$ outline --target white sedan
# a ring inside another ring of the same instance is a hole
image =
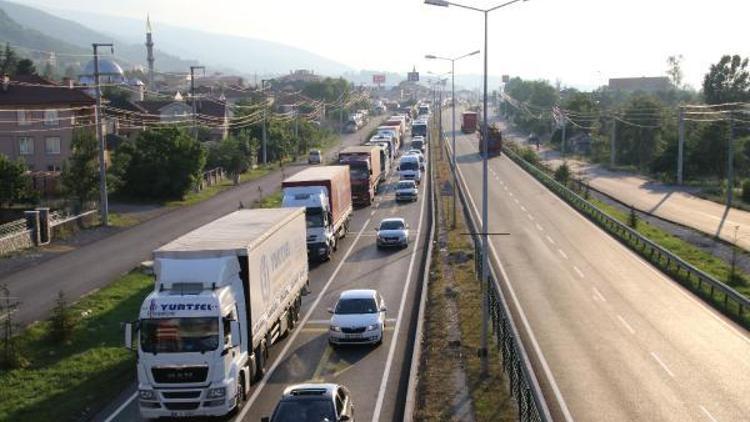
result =
[[[376,239],[377,248],[390,247],[398,247],[405,248],[408,246],[409,236],[409,227],[403,218],[387,218],[382,220],[379,226],[376,230],[377,234]]]
[[[371,344],[380,345],[383,340],[387,310],[381,296],[377,291],[370,289],[357,289],[342,292],[334,307],[328,309],[332,316],[330,320],[329,335],[329,341],[330,345],[349,344]]]

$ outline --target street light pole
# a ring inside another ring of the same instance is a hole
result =
[[[108,219],[109,215],[108,198],[106,179],[106,156],[105,158],[106,144],[101,125],[101,94],[98,49],[100,47],[110,47],[112,54],[114,54],[113,43],[93,43],[94,63],[95,92],[96,96],[95,121],[96,134],[99,148],[98,155],[99,166],[100,210],[101,222],[103,226],[108,226],[109,222]]]
[[[197,119],[197,103],[195,93],[195,82],[194,84],[195,76],[195,70],[201,70],[205,73],[205,66],[190,66],[191,86],[191,95],[193,118],[193,130],[194,140],[198,140]]]
[[[451,151],[452,149],[451,161],[453,181],[453,194],[452,224],[452,228],[456,228],[457,222],[456,218],[457,212],[457,188],[456,147],[456,115],[455,72],[455,62],[461,59],[478,54],[481,51],[477,50],[470,53],[454,58],[450,58],[431,55],[426,55],[425,59],[434,59],[447,60],[451,62],[451,96],[452,118],[452,134]]]
[[[482,9],[450,2],[445,0],[425,0],[425,4],[444,7],[453,6],[484,13],[484,66],[483,89],[483,110],[482,133],[484,140],[482,151],[483,158],[482,215],[482,229],[481,238],[482,242],[481,263],[481,285],[483,290],[482,309],[482,324],[481,341],[479,353],[480,357],[480,372],[482,376],[486,376],[488,371],[487,353],[489,318],[488,298],[487,294],[489,287],[489,273],[488,206],[488,139],[487,104],[488,98],[487,94],[488,66],[488,14],[493,11],[520,1],[528,0],[512,0],[488,9]]]
[[[267,129],[266,125],[267,113],[267,99],[263,93],[263,112],[262,135],[262,160],[264,165],[267,164]],[[265,83],[268,81],[265,79],[261,79],[261,91],[263,92],[265,89]]]

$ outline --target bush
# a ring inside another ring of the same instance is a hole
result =
[[[51,336],[53,341],[60,343],[64,343],[70,341],[74,332],[76,324],[75,318],[65,299],[64,293],[60,291],[57,298],[55,307],[53,311],[51,322]]]
[[[571,175],[569,166],[565,162],[555,170],[554,175],[555,180],[564,185],[567,185]]]
[[[630,210],[628,217],[628,226],[635,230],[636,228],[637,230],[638,222],[638,217],[635,210],[633,206],[632,207],[631,205]]]
[[[742,188],[742,194],[741,196],[743,201],[747,203],[750,203],[750,179],[743,181]]]

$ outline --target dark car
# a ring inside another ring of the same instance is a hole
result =
[[[349,391],[343,386],[336,384],[310,384],[294,385],[286,388],[271,417],[263,417],[261,422],[317,422],[326,421],[335,422],[354,421],[354,408]]]

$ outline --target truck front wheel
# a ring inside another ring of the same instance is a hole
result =
[[[257,382],[261,380],[265,376],[266,370],[265,366],[268,353],[266,344],[264,343],[257,348],[255,352],[256,360],[256,366],[254,376],[254,381]]]

